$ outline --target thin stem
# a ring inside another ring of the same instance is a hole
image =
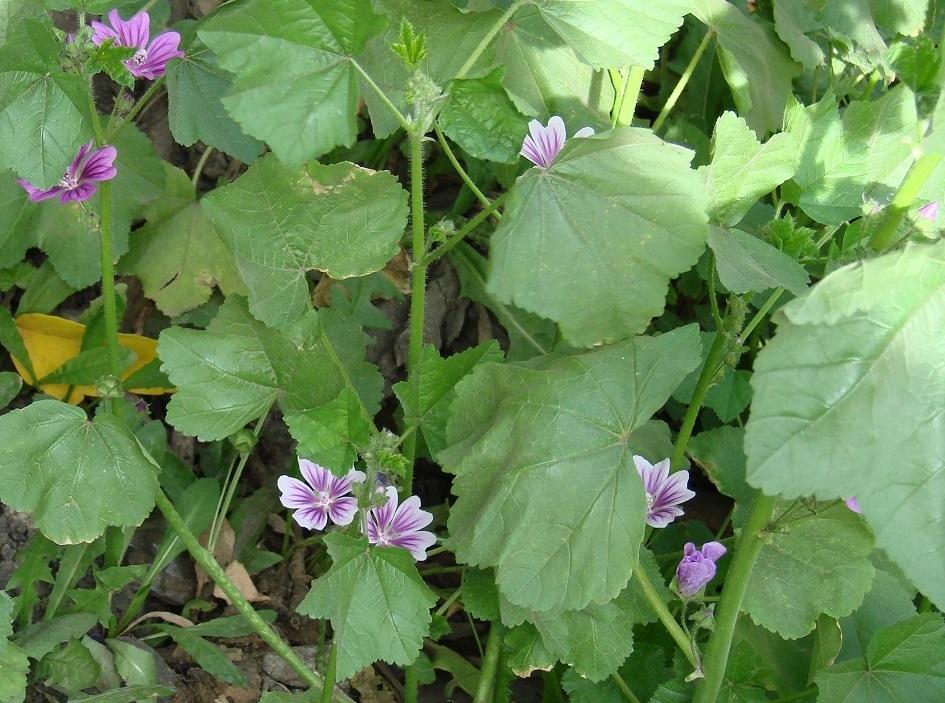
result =
[[[96,145],[100,147],[106,143],[97,106],[95,101],[92,77],[88,77],[88,91],[90,114],[93,128],[96,138]]]
[[[442,617],[451,606],[458,600],[462,593],[462,586],[460,585],[441,606],[437,609],[436,614]]]
[[[691,648],[689,638],[674,618],[650,581],[643,568],[638,564],[633,573],[634,577],[648,602],[670,635],[674,640],[695,670],[699,670],[700,665]]]
[[[683,73],[679,81],[670,95],[658,116],[652,126],[652,132],[657,132],[663,124],[675,105],[689,81],[697,65],[709,43],[714,36],[714,30],[709,29]]]
[[[619,73],[615,68],[609,71],[614,88],[619,90],[611,115],[611,124],[612,128],[630,125],[634,114],[644,76],[644,68],[637,66],[631,66],[622,81]],[[627,99],[632,97],[632,100]]]
[[[472,180],[460,164],[448,144],[444,135],[436,122],[434,122],[433,129],[444,152],[458,174],[465,184],[487,208],[491,204],[489,200]]]
[[[626,699],[632,703],[640,703],[639,699],[632,691],[617,671],[610,674],[612,679]]]
[[[476,693],[473,703],[490,703],[492,698],[505,627],[499,622],[494,622],[491,626],[488,638],[485,655],[480,672]]]
[[[516,0],[482,39],[479,44],[470,55],[454,77],[454,79],[460,79],[465,77],[488,46],[501,29],[527,0]]]
[[[912,205],[920,190],[942,159],[942,155],[938,153],[928,153],[922,155],[913,165],[888,208],[870,238],[870,246],[878,252],[882,253],[893,244],[896,231],[908,209]]]
[[[393,103],[382,89],[359,64],[355,59],[350,60],[356,71],[360,74],[363,79],[374,91],[389,110],[403,129],[409,133],[411,130],[411,124],[407,119]]]
[[[420,365],[422,356],[425,308],[426,267],[423,262],[426,251],[424,224],[422,143],[423,135],[414,132],[410,137],[411,192],[412,254],[414,260],[411,279],[411,302],[409,348],[408,353],[408,378],[414,398],[419,398],[420,390]],[[417,437],[414,431],[403,444],[403,451],[407,464],[404,480],[404,489],[409,495],[412,485]]]
[[[170,526],[177,534],[190,554],[220,588],[240,614],[244,616],[261,638],[311,687],[317,691],[321,691],[325,688],[323,679],[316,673],[309,669],[301,659],[260,616],[246,599],[209,552],[200,545],[196,537],[188,528],[164,492],[159,488],[155,497],[156,506],[162,513]],[[337,699],[343,701],[352,701],[347,696],[337,695]]]
[[[128,114],[106,138],[107,143],[113,143],[124,127],[134,119],[163,84],[165,77],[161,76],[152,84],[141,98],[137,101]]]
[[[214,151],[213,147],[207,145],[198,162],[191,180],[194,187],[196,189],[202,171],[209,157]]]
[[[679,470],[693,429],[706,395],[718,371],[717,365],[725,358],[725,335],[719,330],[710,349],[680,428],[670,461],[671,471]]]
[[[417,703],[418,699],[418,673],[416,664],[411,664],[405,669],[404,703]]]
[[[426,267],[452,249],[480,224],[492,214],[498,215],[497,210],[505,201],[510,196],[511,190],[501,195],[487,207],[470,220],[458,231],[444,243],[436,249],[428,253],[418,262],[414,265],[422,265]]]
[[[784,288],[779,287],[773,291],[769,297],[751,320],[745,327],[735,342],[742,343],[753,332],[755,328],[767,315],[770,310],[785,291]]]
[[[109,372],[116,379],[120,379],[121,369],[119,365],[117,308],[115,298],[114,269],[112,243],[112,218],[111,181],[100,182],[100,248],[101,258],[103,306],[106,334],[106,343],[108,352]]]
[[[726,669],[734,631],[742,601],[753,569],[766,537],[765,530],[772,517],[776,499],[756,492],[745,526],[737,539],[733,553],[734,555],[716,611],[716,628],[709,641],[703,661],[704,677],[697,687],[693,703],[714,703],[717,699]]]
[[[722,333],[724,326],[720,313],[716,294],[715,275],[715,253],[710,248],[709,252],[708,281],[708,292],[713,319],[715,323],[717,332]]]
[[[329,658],[325,675],[325,680],[323,685],[320,703],[331,703],[333,695],[334,687],[337,671],[337,647],[333,639],[329,651]]]

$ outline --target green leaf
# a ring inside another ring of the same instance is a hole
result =
[[[72,639],[64,646],[44,657],[38,664],[36,675],[45,679],[45,684],[56,689],[68,694],[74,693],[94,685],[100,675],[100,667],[90,652],[82,644],[78,639]]]
[[[802,637],[813,629],[821,612],[837,618],[848,615],[859,606],[872,581],[874,570],[868,558],[873,546],[870,532],[861,519],[841,502],[826,509],[810,510],[790,504],[776,511],[774,525],[752,571],[741,608],[755,622],[787,639]]]
[[[12,623],[11,623],[13,615],[14,603],[13,599],[8,595],[6,591],[0,590],[0,655],[4,652],[7,646],[7,640],[13,634]]]
[[[732,521],[737,528],[742,525],[747,514],[747,510],[756,492],[745,480],[745,458],[743,449],[744,431],[741,427],[724,426],[703,432],[693,437],[688,444],[688,452],[692,459],[704,472],[720,493],[729,497],[736,501]]]
[[[20,630],[13,638],[13,642],[28,656],[33,659],[39,660],[51,652],[60,644],[85,635],[96,623],[96,617],[89,613],[77,613],[59,616],[33,624]]]
[[[387,299],[403,299],[401,292],[382,272],[375,272],[367,276],[347,279],[343,281],[332,281],[330,299],[332,308],[343,312],[359,325],[376,329],[392,330],[393,326],[387,316],[372,303],[375,296]]]
[[[896,624],[876,633],[870,643],[865,657],[835,665],[820,673],[815,681],[819,690],[818,703],[853,703],[861,701],[872,703],[899,703],[903,701],[928,701],[941,700],[945,694],[945,626],[939,613],[926,613]]]
[[[555,659],[572,666],[582,676],[592,681],[601,681],[615,671],[633,650],[633,626],[656,621],[656,615],[635,581],[631,580],[628,586],[614,599],[605,603],[591,603],[582,610],[547,613],[540,613],[513,607],[504,610],[513,612],[503,612],[503,621],[526,619],[523,629],[534,628],[547,654]],[[644,548],[640,553],[640,562],[636,568],[644,568],[661,599],[666,603],[671,599],[652,554]],[[529,667],[529,658],[525,658],[526,671]],[[526,673],[513,668],[518,675]]]
[[[35,374],[29,354],[15,321],[6,308],[7,307],[0,307],[0,344],[13,356],[23,363],[32,378],[35,378]]]
[[[945,405],[945,369],[942,365],[943,339],[929,322],[945,317],[945,244],[914,247],[835,271],[804,296],[782,307],[777,334],[757,356],[752,384],[756,390],[745,438],[749,482],[769,494],[791,498],[812,495],[823,501],[856,496],[877,542],[918,588],[940,607],[945,605],[945,535],[939,528],[945,514],[940,497],[945,489],[945,439],[934,421]],[[894,479],[889,467],[896,467]]]
[[[723,423],[731,422],[747,408],[751,400],[752,392],[750,384],[751,372],[744,370],[733,370],[726,368],[723,378],[709,389],[704,400],[704,405],[712,410]]]
[[[822,25],[818,22],[814,11],[804,3],[779,2],[774,5],[773,14],[775,30],[779,37],[789,48],[792,58],[808,70],[816,69],[823,65],[825,57],[824,51],[817,42],[811,39],[808,35],[822,29]]]
[[[115,655],[115,666],[123,681],[130,685],[147,686],[157,683],[157,673],[155,661],[155,655],[151,649],[140,646],[129,640],[121,639],[109,639],[105,642]]]
[[[322,406],[284,415],[291,436],[298,442],[297,453],[341,476],[345,474],[354,466],[360,449],[367,447],[370,441],[371,422],[362,414],[360,401],[355,393],[346,387],[333,400]]]
[[[323,5],[297,0],[247,0],[219,9],[199,31],[199,38],[219,55],[220,66],[235,74],[232,87],[221,101],[247,134],[268,143],[282,162],[298,165],[323,154],[339,145],[351,145],[357,136],[358,73],[348,58],[362,51],[367,40],[384,30],[386,19],[372,11],[370,0],[344,0]]]
[[[780,130],[786,104],[792,93],[792,79],[799,71],[772,29],[742,13],[736,6],[724,0],[697,0],[693,14],[716,34],[719,63],[732,92],[739,113],[744,116],[749,127],[760,135]]]
[[[368,664],[380,659],[392,664],[405,665],[415,661],[431,621],[430,609],[436,602],[436,597],[424,583],[409,552],[401,548],[379,547],[369,548],[364,539],[357,539],[334,532],[326,535],[324,541],[333,560],[331,569],[313,583],[312,588],[297,608],[299,612],[314,618],[329,618],[334,632],[334,644],[337,648],[337,674],[340,679],[347,678]]]
[[[464,609],[478,619],[484,621],[497,621],[501,617],[499,596],[493,569],[478,569],[474,567],[468,567],[463,570],[462,579],[463,590],[462,595]]]
[[[222,100],[232,85],[232,74],[220,67],[216,56],[199,38],[192,36],[191,41],[180,48],[186,53],[182,59],[170,62],[167,67],[168,113],[169,126],[176,141],[185,146],[190,146],[199,141],[247,163],[252,163],[262,152],[265,146],[262,142],[244,133],[240,126],[227,113]]]
[[[807,290],[809,277],[802,265],[789,256],[759,238],[735,228],[712,226],[709,231],[708,244],[715,254],[716,270],[723,285],[734,293],[761,292],[782,286],[799,296]]]
[[[377,368],[364,361],[365,336],[362,331],[330,310],[311,311],[285,330],[270,329],[251,317],[242,298],[230,297],[206,330],[171,328],[161,333],[158,350],[164,370],[178,390],[169,402],[167,418],[178,430],[206,441],[223,439],[264,413],[277,399],[284,412],[291,413],[319,407],[333,401],[345,387],[355,392],[363,405],[365,417],[371,417],[378,409],[382,393],[382,379]]]
[[[473,371],[476,366],[482,363],[503,361],[503,354],[494,340],[443,359],[431,345],[424,346],[419,368],[420,397],[415,399],[412,384],[406,380],[394,385],[393,389],[403,407],[406,422],[419,428],[430,452],[434,456],[447,448],[446,433],[450,405],[456,396],[454,388],[459,381]]]
[[[25,18],[37,18],[43,15],[45,9],[41,0],[0,0],[0,45],[5,44],[18,29],[17,25]]]
[[[215,286],[219,287],[224,294],[245,293],[232,253],[226,247],[196,201],[193,185],[183,171],[167,166],[168,181],[189,199],[180,201],[183,206],[159,219],[151,219],[133,234],[129,251],[122,261],[121,272],[135,274],[142,282],[145,293],[165,315],[172,317],[199,306],[208,301]]]
[[[20,593],[17,599],[17,612],[21,626],[32,622],[33,607],[41,600],[37,587],[40,583],[53,584],[54,579],[48,562],[57,556],[58,551],[55,544],[43,536],[41,532],[36,532],[17,556],[18,564],[10,576],[5,587],[9,589],[20,588]]]
[[[902,586],[897,578],[882,569],[877,569],[870,591],[866,595],[863,602],[852,615],[840,619],[839,626],[842,632],[842,645],[836,659],[837,663],[865,656],[872,637],[878,631],[908,619],[916,615],[916,609],[911,596]]]
[[[34,243],[32,228],[38,209],[30,202],[25,189],[16,182],[14,173],[5,170],[0,176],[0,268],[9,268],[22,261],[28,248]]]
[[[11,644],[6,647],[0,660],[0,703],[21,703],[25,700],[27,681],[27,676],[30,667],[29,658],[16,646]]]
[[[643,129],[625,128],[588,138],[570,140],[548,169],[532,168],[516,181],[504,217],[493,235],[490,256],[492,265],[487,290],[498,299],[557,321],[567,341],[584,346],[625,338],[643,331],[652,319],[663,311],[668,281],[694,264],[703,250],[707,230],[703,181],[689,166],[691,153],[662,141]]]
[[[88,84],[79,74],[64,72],[58,65],[60,46],[48,19],[23,19],[0,50],[0,169],[11,168],[21,177],[40,189],[49,189],[57,183],[76,156],[80,146],[93,138],[88,112]]]
[[[665,682],[671,677],[666,665],[666,656],[661,646],[643,640],[634,643],[634,649],[617,671],[640,701],[649,701],[659,684]],[[571,667],[562,677],[562,688],[569,694],[568,703],[627,703],[627,699],[613,680],[605,679],[596,683],[580,675]]]
[[[245,689],[249,686],[246,674],[230,660],[222,649],[186,629],[165,624],[159,626],[159,630],[167,634],[191,656],[199,667],[208,673],[230,683]]]
[[[93,695],[77,695],[70,699],[76,703],[123,703],[130,703],[134,701],[148,701],[156,698],[172,696],[176,691],[172,688],[156,685],[129,685]]]
[[[86,67],[91,76],[104,70],[111,79],[130,89],[134,89],[135,79],[123,62],[132,58],[138,50],[133,46],[115,46],[114,39],[106,39],[103,43],[97,46],[94,52],[88,60]]]
[[[128,429],[110,414],[100,414],[90,422],[82,409],[60,402],[50,400],[38,402],[0,417],[0,435],[9,438],[0,451],[0,499],[15,509],[32,511],[38,528],[48,537],[59,544],[89,542],[104,533],[106,526],[138,526],[149,515],[154,504],[158,467],[143,451]]]
[[[445,134],[474,158],[517,165],[523,138],[527,131],[527,119],[514,105],[502,84],[506,69],[499,67],[481,78],[457,80],[451,84],[449,101],[439,115],[439,124]]]
[[[676,385],[699,361],[699,339],[694,325],[654,338],[640,337],[578,356],[531,362],[527,367],[485,364],[458,384],[447,432],[448,448],[438,456],[445,469],[456,474],[453,490],[457,498],[449,516],[450,545],[461,562],[475,566],[495,566],[500,593],[511,603],[539,611],[579,610],[594,602],[608,602],[624,589],[636,562],[644,526],[643,488],[626,445],[627,438],[663,405]]]
[[[629,65],[653,68],[660,47],[664,45],[682,24],[684,16],[693,10],[694,0],[667,0],[656,4],[642,0],[537,0],[535,4],[545,22],[573,49],[582,60],[597,69],[623,67]]]
[[[110,373],[109,351],[104,347],[96,347],[82,352],[67,361],[57,369],[37,381],[34,385],[49,383],[60,383],[70,385],[93,385],[102,377]],[[119,346],[118,359],[119,368],[125,369],[133,363],[137,357],[133,350]]]
[[[47,258],[40,266],[32,277],[17,306],[17,315],[33,312],[45,314],[49,314],[65,299],[76,292],[75,288],[62,280],[53,267],[51,263]]]
[[[472,247],[461,241],[447,256],[456,269],[461,285],[461,295],[489,309],[496,317],[508,336],[510,342],[506,357],[510,361],[522,361],[550,353],[554,349],[557,335],[557,326],[551,321],[510,305],[506,305],[486,291],[486,286],[489,266],[487,260]]]
[[[794,175],[799,161],[799,139],[791,133],[776,134],[762,146],[744,119],[727,110],[716,122],[712,140],[712,163],[699,169],[705,178],[709,201],[709,214],[712,222],[725,226],[731,226],[738,223],[757,200]]]
[[[312,162],[305,171],[281,165],[273,156],[261,157],[238,181],[214,191],[202,201],[202,207],[236,257],[237,265],[249,290],[250,308],[255,316],[273,327],[289,324],[311,308],[307,271],[314,269],[325,271],[334,278],[361,276],[381,269],[395,254],[407,222],[407,193],[389,172],[374,172],[346,162],[325,166]]]
[[[864,203],[871,198],[884,205],[904,176],[904,168],[911,162],[912,152],[909,144],[916,136],[917,120],[914,95],[901,84],[875,102],[853,102],[840,117],[835,98],[830,94],[816,104],[805,107],[793,101],[785,116],[785,130],[796,134],[800,141],[800,163],[794,180],[802,189],[799,205],[810,217],[824,224],[835,225],[862,214]]]

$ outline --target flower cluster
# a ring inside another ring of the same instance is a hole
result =
[[[313,462],[299,458],[299,465],[304,481],[282,475],[277,482],[281,493],[280,500],[285,507],[296,510],[293,517],[303,528],[321,530],[329,521],[342,526],[351,524],[358,512],[357,499],[351,494],[354,484],[365,482],[365,473],[353,469],[340,478]],[[436,541],[435,534],[423,530],[433,519],[432,514],[421,509],[418,496],[411,496],[400,505],[395,487],[389,486],[378,488],[387,497],[383,505],[371,507],[368,511],[365,530],[369,543],[380,546],[402,547],[408,550],[417,561],[426,560],[426,552]]]
[[[525,137],[520,154],[541,169],[546,169],[550,167],[554,159],[563,147],[567,137],[563,119],[559,116],[552,116],[546,126],[541,124],[537,119],[529,122],[529,135]],[[573,135],[576,138],[588,137],[594,135],[594,128],[584,127]]]
[[[92,43],[100,45],[109,38],[114,38],[113,46],[132,48],[137,50],[132,58],[125,60],[124,64],[133,76],[153,80],[164,75],[168,61],[173,58],[183,57],[184,53],[178,49],[181,36],[176,32],[171,31],[158,34],[149,44],[150,26],[150,18],[147,12],[139,12],[126,21],[122,20],[117,10],[111,10],[108,14],[109,25],[96,21],[90,22],[93,30]]]
[[[107,146],[100,149],[93,149],[93,141],[81,147],[77,155],[58,184],[47,190],[41,190],[22,178],[16,182],[28,192],[30,202],[39,202],[58,196],[61,204],[84,201],[90,198],[97,190],[95,183],[112,179],[116,175],[117,171],[113,164],[118,152],[113,146]]]

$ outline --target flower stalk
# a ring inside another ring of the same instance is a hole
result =
[[[480,673],[475,697],[473,703],[490,703],[493,699],[493,695],[505,628],[500,622],[496,621],[491,624],[485,655]]]
[[[669,610],[656,591],[639,562],[633,573],[633,575],[644,596],[668,632],[696,672],[700,670],[700,664],[692,649],[690,639],[682,628],[673,617]]]
[[[108,350],[109,372],[117,381],[120,377],[122,370],[119,365],[117,308],[115,298],[115,290],[112,239],[112,221],[111,182],[107,180],[100,183],[100,246],[102,277],[102,290],[106,345]]]

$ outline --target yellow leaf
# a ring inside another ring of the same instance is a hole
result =
[[[86,326],[64,318],[36,313],[27,313],[16,318],[16,326],[22,338],[37,376],[42,379],[79,354]],[[136,359],[121,375],[122,380],[126,379],[156,358],[156,340],[133,334],[118,334],[119,345],[136,353]],[[85,397],[98,395],[93,385],[71,386],[64,384],[45,384],[40,386],[40,390],[55,398],[75,404],[80,403]],[[11,356],[17,371],[26,383],[33,385],[35,381],[16,356]],[[158,395],[171,391],[163,387],[150,388],[137,388],[129,390],[140,395]]]

